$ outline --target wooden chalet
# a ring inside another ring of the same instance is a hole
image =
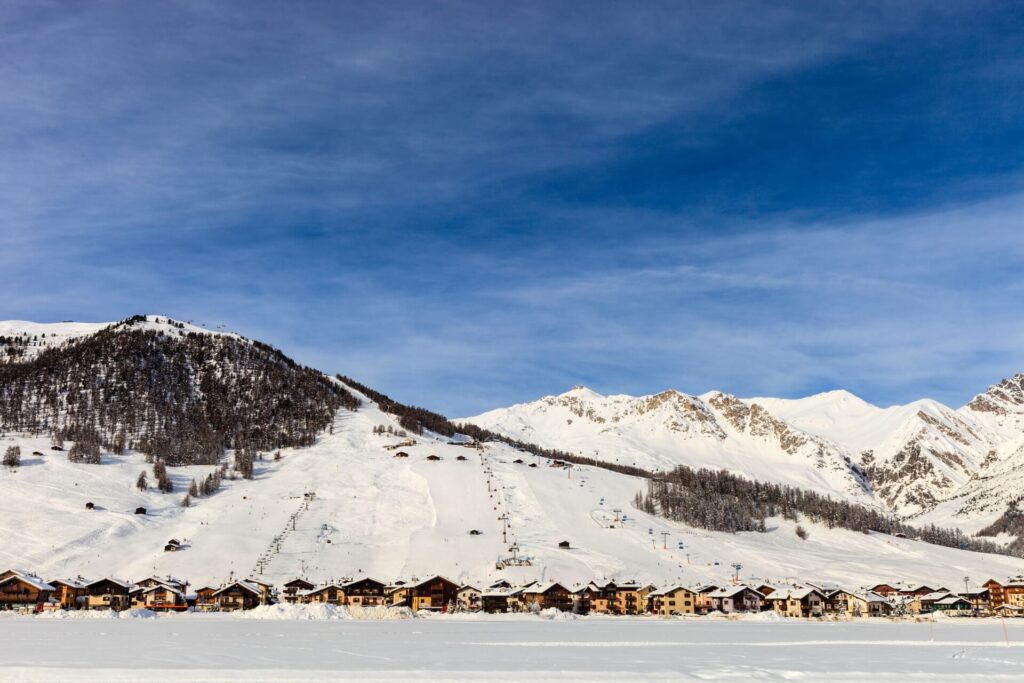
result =
[[[284,584],[283,589],[281,594],[282,598],[286,603],[293,604],[300,602],[300,595],[315,588],[314,584],[301,578],[296,578]]]
[[[144,608],[156,611],[182,611],[188,608],[185,594],[186,582],[170,577],[159,579],[155,577],[151,577],[135,584],[129,592],[131,608]]]
[[[26,571],[10,569],[0,574],[0,609],[24,608],[41,609],[44,603],[48,601],[56,588],[32,573]]]
[[[696,594],[689,588],[682,586],[675,586],[653,591],[647,596],[648,608],[651,613],[660,616],[673,616],[683,614],[696,614]]]
[[[778,614],[788,617],[811,617],[822,616],[825,612],[827,601],[825,594],[815,587],[800,587],[798,588],[779,588],[764,598],[764,602],[767,606]]]
[[[481,595],[481,607],[484,612],[491,613],[504,613],[509,611],[509,590],[501,588],[494,588],[483,591]]]
[[[386,604],[386,586],[383,582],[367,577],[343,584],[345,604],[357,606],[380,606]]]
[[[961,597],[967,600],[971,603],[973,610],[980,612],[990,612],[992,608],[989,589],[982,587],[981,588],[971,589],[970,588],[965,591],[958,594]]]
[[[195,589],[195,597],[193,605],[197,611],[216,611],[218,608],[218,602],[215,594],[219,588],[212,586],[203,586]]]
[[[1001,582],[991,579],[982,586],[988,590],[991,609],[995,610],[1004,605],[1008,605],[1018,607],[1024,607],[1024,577],[1019,576],[1005,582]]]
[[[936,591],[922,595],[914,595],[908,602],[909,611],[914,614],[924,614],[932,612],[936,610],[936,603],[944,599],[951,597],[956,597],[951,592],[943,590],[944,591]]]
[[[719,590],[720,586],[713,584],[701,585],[694,588],[695,596],[695,605],[697,614],[706,614],[715,609],[714,602],[711,595]]]
[[[869,588],[868,591],[884,597],[887,597],[898,593],[900,589],[892,584],[882,583]]]
[[[553,608],[567,612],[573,611],[577,600],[574,593],[557,582],[551,582],[543,584],[536,584],[522,591],[521,601],[522,607],[527,611]]]
[[[580,610],[585,613],[608,614],[613,612],[615,603],[616,585],[612,582],[601,584],[591,582],[579,592]]]
[[[460,587],[452,581],[440,576],[435,576],[428,579],[402,587],[403,596],[400,602],[393,602],[393,604],[400,604],[416,610],[425,609],[429,610],[446,611],[455,604],[457,594]]]
[[[932,611],[937,612],[943,612],[948,614],[969,615],[973,612],[973,607],[970,601],[962,597],[952,594],[934,602],[932,606]]]
[[[852,617],[867,616],[869,612],[868,600],[866,596],[843,589],[838,589],[826,593],[826,599],[825,612],[829,614],[844,615]]]
[[[269,604],[267,591],[259,585],[253,582],[245,580],[238,580],[230,583],[215,591],[212,596],[216,603],[217,609],[221,611],[235,611],[252,609],[263,604]]]
[[[87,588],[88,582],[81,577],[74,579],[54,579],[47,582],[56,588],[49,599],[62,609],[69,610],[82,609],[87,601],[88,592]]]
[[[456,604],[460,610],[472,612],[480,611],[482,607],[482,591],[474,586],[466,585],[459,589],[456,595]]]
[[[328,583],[307,591],[303,594],[301,594],[300,601],[306,603],[322,603],[336,605],[345,605],[345,589],[343,584],[339,583]]]
[[[868,592],[865,597],[868,609],[867,614],[872,617],[879,617],[888,616],[892,614],[895,608],[891,598],[887,596],[872,592]]]
[[[92,610],[108,610],[121,611],[129,608],[131,583],[126,581],[109,577],[105,577],[86,584],[86,597],[85,608]]]
[[[756,612],[760,611],[764,597],[757,590],[745,585],[737,585],[718,589],[708,594],[712,602],[713,609],[724,613],[745,612]]]

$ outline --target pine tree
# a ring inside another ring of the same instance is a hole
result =
[[[137,479],[136,483],[136,487],[141,491],[145,491],[148,483],[145,471],[141,471]]]
[[[199,490],[198,485],[195,479],[193,477],[188,491],[188,495],[192,497],[199,497]]]
[[[191,507],[192,503],[191,496],[188,494],[186,494],[181,503],[181,507],[187,508]]]
[[[3,466],[11,467],[12,468],[20,466],[21,462],[21,451],[20,447],[16,445],[12,445],[6,449],[2,462]]]

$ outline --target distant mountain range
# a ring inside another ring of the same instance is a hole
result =
[[[958,410],[928,399],[886,408],[875,406],[846,391],[832,391],[800,399],[740,398],[717,391],[695,396],[671,390],[648,396],[602,395],[579,385],[568,392],[458,420],[522,440],[614,462],[663,471],[679,465],[725,469],[751,478],[803,487],[853,501],[877,505],[904,517],[977,531],[1003,514],[1009,502],[1020,496],[1024,482],[1024,375],[1017,375],[988,388]]]

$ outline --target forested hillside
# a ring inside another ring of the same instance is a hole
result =
[[[28,360],[0,364],[0,429],[31,434],[53,434],[55,441],[74,440],[81,460],[87,463],[100,447],[117,454],[131,447],[173,465],[215,463],[227,448],[250,451],[311,444],[340,408],[356,409],[360,403],[349,391],[321,373],[301,366],[268,345],[234,336],[187,330],[183,324],[170,321],[155,327],[141,315],[55,347],[47,348]]]

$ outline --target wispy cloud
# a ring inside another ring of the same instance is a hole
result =
[[[1024,368],[1017,322],[1021,249],[1018,226],[1021,54],[1013,12],[948,3],[728,3],[521,3],[247,3],[14,3],[0,9],[0,317],[110,319],[148,310],[230,327],[277,344],[307,363],[356,376],[408,400],[462,415],[584,382],[608,391],[725,389],[737,393],[800,393],[844,385],[882,403],[928,394],[956,403],[1005,373]]]

